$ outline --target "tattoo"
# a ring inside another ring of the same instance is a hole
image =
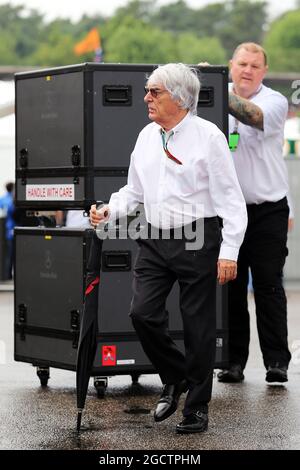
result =
[[[236,119],[244,124],[258,129],[263,130],[263,113],[260,107],[256,105],[248,100],[234,94],[235,93],[229,92],[229,110],[230,114],[234,116]]]

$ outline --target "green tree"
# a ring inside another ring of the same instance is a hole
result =
[[[73,48],[94,26],[100,30],[105,61],[138,62],[155,62],[160,63],[179,60],[185,62],[197,62],[205,59],[212,63],[224,63],[231,55],[234,49],[240,42],[247,41],[261,42],[266,30],[266,2],[255,0],[235,0],[221,1],[196,9],[190,8],[184,0],[177,0],[158,8],[156,0],[131,0],[127,5],[117,10],[113,17],[107,19],[101,15],[93,16],[84,15],[78,22],[73,23],[69,20],[58,19],[46,24],[43,18],[36,10],[29,10],[21,5],[12,7],[9,3],[0,6],[0,64],[57,65],[64,65],[80,61],[93,60],[93,52],[79,57],[73,54]],[[273,70],[299,70],[299,9],[294,12],[283,16],[273,23],[266,35],[265,45],[269,53]]]
[[[73,50],[76,43],[83,39],[93,27],[97,27],[101,34],[101,25],[99,28],[99,22],[103,26],[105,21],[102,16],[90,17],[84,15],[78,23],[74,24],[69,20],[63,19],[57,19],[46,25],[43,31],[43,36],[34,54],[33,54],[27,58],[27,62],[44,66],[45,65],[53,66],[60,65],[66,65],[81,62],[94,60],[94,54],[93,52],[80,56],[75,55]]]
[[[223,47],[226,51],[227,58],[231,57],[232,52],[239,43],[247,41],[261,42],[267,18],[266,13],[266,2],[247,0],[231,0],[224,2],[217,2],[198,9],[190,9],[183,0],[179,0],[175,3],[161,7],[158,11],[154,13],[151,19],[151,23],[161,28],[175,33],[188,32],[193,33],[202,38],[214,37],[218,38]]]
[[[31,14],[25,17],[21,17],[17,22],[13,23],[10,27],[10,31],[15,35],[16,39],[16,53],[21,59],[26,57],[35,51],[41,39],[43,32],[43,17],[38,13],[34,10],[31,10]]]
[[[151,17],[151,23],[160,29],[170,31],[175,33],[184,32],[189,32],[194,31],[195,27],[195,23],[194,16],[195,11],[187,6],[186,2],[183,0],[178,0],[177,2],[166,5],[161,7],[158,11],[153,13]]]
[[[225,51],[217,38],[197,38],[194,34],[188,33],[184,33],[179,35],[177,41],[177,46],[178,60],[186,63],[195,64],[206,61],[212,64],[222,64],[226,63],[226,55]]]
[[[15,51],[16,47],[16,43],[9,33],[5,31],[1,31],[0,34],[0,65],[14,65],[18,63],[18,58]]]
[[[227,53],[227,57],[230,58],[234,49],[242,42],[252,42],[261,43],[263,38],[263,34],[266,22],[266,2],[243,0],[231,0],[230,2],[226,2],[226,12],[227,20],[223,25],[216,33]]]
[[[148,22],[149,22],[156,7],[157,0],[130,0],[125,6],[119,7],[116,11],[114,16],[118,16],[122,18],[128,16]]]
[[[2,31],[8,29],[14,24],[19,23],[24,7],[22,6],[15,6],[17,7],[11,6],[8,2],[7,4],[1,5],[0,6],[0,30]]]
[[[12,53],[12,60],[15,55],[14,63],[17,64],[24,63],[24,58],[33,53],[38,45],[43,29],[43,16],[39,14],[36,10],[30,10],[26,13],[24,6],[17,6],[15,7],[8,4],[0,5],[0,39],[5,36],[10,35],[10,43],[7,50],[12,51],[12,46],[14,50],[14,54]],[[2,44],[3,56],[1,53],[1,63],[6,60],[7,55]]]
[[[161,7],[158,11],[154,12],[151,18],[151,23],[164,30],[171,31],[175,33],[185,32],[194,33],[199,37],[210,37],[215,36],[217,31],[227,22],[227,16],[225,3],[218,3],[207,5],[205,7],[197,9],[192,9],[182,0]]]
[[[70,31],[65,31],[73,35],[77,42],[85,36],[89,31],[95,27],[99,28],[100,36],[102,33],[102,29],[104,26],[106,22],[106,20],[103,16],[99,15],[91,16],[83,15],[79,22],[78,22],[74,24],[71,23],[71,27]]]
[[[193,12],[193,20],[194,24],[193,29],[199,37],[219,37],[219,31],[223,29],[226,26],[228,19],[226,4],[225,2],[221,3],[208,4],[204,7]]]
[[[296,10],[287,13],[272,23],[268,32],[265,38],[264,45],[268,54],[270,69],[274,71],[300,72],[300,10]]]
[[[163,63],[175,60],[176,56],[176,47],[173,35],[167,32],[163,32],[155,28],[148,24],[127,15],[117,27],[112,29],[112,25],[107,26],[105,32],[104,53],[106,62],[141,63]]]
[[[78,57],[73,53],[74,43],[74,38],[69,34],[62,34],[57,24],[52,24],[47,34],[44,39],[39,45],[36,51],[32,55],[27,58],[27,61],[33,65],[48,66],[57,66],[78,63]]]

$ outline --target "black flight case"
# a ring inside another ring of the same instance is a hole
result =
[[[94,200],[108,201],[110,194],[126,184],[129,161],[139,132],[149,121],[144,98],[144,88],[147,77],[157,65],[129,64],[85,64],[15,74],[16,96],[16,199],[19,207],[42,209],[88,208]],[[223,66],[198,67],[202,85],[199,97],[198,115],[215,123],[227,137],[228,125],[228,68]]]
[[[110,194],[126,184],[130,155],[139,132],[149,122],[144,101],[144,87],[147,77],[158,65],[130,64],[104,64],[87,63],[16,74],[16,201],[18,208],[43,211],[62,209],[87,209],[95,200],[108,201]],[[86,267],[91,231],[78,229],[16,228],[15,236],[15,360],[35,364],[42,386],[47,384],[50,367],[75,370],[78,338],[83,304]],[[104,240],[98,317],[99,327],[98,347],[93,369],[99,396],[103,393],[109,375],[130,374],[135,382],[140,374],[156,372],[143,352],[128,316],[131,298],[132,268],[137,247],[135,241],[128,239]],[[202,84],[197,114],[214,123],[228,136],[228,68],[223,66],[198,67]],[[227,365],[227,317],[226,287],[217,286],[217,348],[215,368]],[[178,288],[176,284],[168,299],[169,328],[179,347],[183,348],[183,334],[178,299]]]
[[[49,377],[49,366],[69,370],[75,370],[77,349],[82,312],[87,259],[92,234],[92,230],[60,228],[20,228],[15,228],[15,252],[16,256],[15,271],[15,360],[32,363],[37,369],[42,385],[46,385]],[[138,244],[130,238],[125,239],[103,240],[102,264],[100,278],[98,320],[98,345],[93,368],[94,383],[99,396],[103,395],[109,376],[125,374],[131,376],[134,383],[142,373],[156,373],[143,350],[133,328],[129,315],[130,304],[132,295],[132,272]],[[227,314],[226,289],[217,286],[217,330],[215,368],[221,367],[227,364]],[[179,310],[178,287],[176,283],[169,296],[166,307],[169,313],[169,328],[171,335],[181,349],[184,351],[181,315]]]

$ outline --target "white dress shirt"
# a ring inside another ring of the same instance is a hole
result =
[[[238,122],[238,131],[240,135],[239,142],[236,151],[232,153],[235,166],[241,188],[247,204],[259,204],[267,201],[276,202],[288,195],[288,178],[287,169],[283,157],[284,124],[287,116],[288,108],[288,103],[286,98],[280,93],[262,85],[258,92],[252,96],[249,100],[260,107],[263,113],[263,131],[247,125]],[[233,132],[236,124],[235,118],[229,115],[229,132]],[[229,84],[230,92],[233,84]]]
[[[168,149],[183,165],[178,164],[166,156],[163,146],[160,126],[153,122],[147,125],[140,133],[131,157],[127,185],[111,196],[109,203],[112,221],[133,211],[139,203],[143,203],[147,221],[155,227],[164,229],[180,227],[202,217],[213,217],[218,215],[223,219],[222,242],[219,258],[233,260],[237,259],[239,248],[242,243],[247,223],[247,216],[245,202],[238,181],[226,139],[222,132],[212,123],[192,114],[188,113],[180,123],[173,128],[173,132],[168,141]]]

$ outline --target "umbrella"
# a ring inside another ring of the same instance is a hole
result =
[[[98,294],[100,278],[101,258],[102,245],[103,241],[98,238],[96,231],[94,231],[91,243],[87,268],[86,286],[84,302],[83,314],[81,323],[78,349],[77,356],[76,381],[77,399],[77,432],[80,432],[82,413],[85,403],[88,386],[97,346],[97,337],[98,323],[97,319],[98,309]]]

